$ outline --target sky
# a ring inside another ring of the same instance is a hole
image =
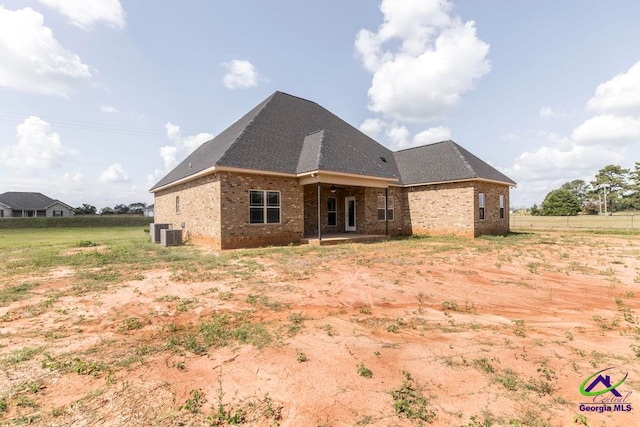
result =
[[[149,188],[202,143],[216,135],[277,90],[315,101],[393,150],[452,139],[517,182],[511,193],[511,207],[525,207],[542,201],[548,192],[573,179],[591,180],[599,169],[611,163],[630,168],[640,159],[640,1],[577,0],[522,2],[499,0],[406,0],[354,1],[244,0],[240,1],[174,0],[0,0],[0,191],[37,191],[74,206],[88,203],[100,209],[122,203],[153,202]]]

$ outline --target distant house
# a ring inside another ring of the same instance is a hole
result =
[[[222,249],[298,242],[306,236],[320,236],[335,233],[353,233],[371,235],[453,234],[473,237],[482,234],[502,234],[509,231],[509,191],[515,182],[454,142],[448,141],[393,152],[316,103],[280,92],[275,92],[219,135],[202,145],[151,188],[155,201],[155,221],[182,228],[192,241],[201,241]]]
[[[47,196],[40,193],[28,192],[7,192],[0,195],[0,218],[11,217],[65,217],[73,215],[73,208],[61,201],[52,199]]]
[[[147,217],[154,217],[154,204],[153,204],[146,206],[146,208],[144,210],[144,215]]]

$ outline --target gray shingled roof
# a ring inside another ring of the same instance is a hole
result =
[[[0,202],[14,210],[43,210],[57,202],[67,206],[67,205],[57,200],[52,199],[47,196],[40,193],[32,192],[7,192],[0,195]]]
[[[228,128],[213,139],[203,144],[153,187],[151,191],[215,166],[223,166],[294,174],[320,170],[387,178],[403,184],[445,181],[474,178],[483,178],[516,184],[508,178],[452,141],[402,151],[395,153],[380,144],[316,103],[280,92],[275,92]]]
[[[451,140],[440,142],[399,151],[394,153],[401,177],[402,184],[407,185],[423,183],[432,183],[476,179],[484,179],[502,182],[515,185],[514,181]]]

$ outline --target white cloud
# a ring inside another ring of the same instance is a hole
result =
[[[445,126],[440,126],[436,127],[432,127],[415,135],[414,140],[415,145],[424,145],[447,140],[451,139],[451,129]]]
[[[566,111],[559,109],[555,109],[551,107],[547,106],[546,106],[542,108],[541,108],[539,112],[540,117],[544,119],[553,118],[565,118],[567,115]]]
[[[168,172],[176,166],[179,162],[179,158],[183,157],[192,152],[201,145],[214,137],[214,135],[205,132],[194,135],[186,136],[182,136],[180,127],[169,122],[165,125],[167,137],[173,142],[173,145],[167,145],[160,148],[160,154],[163,160],[164,166],[164,171],[155,171],[154,176],[158,177]]]
[[[258,74],[253,64],[246,60],[233,60],[222,64],[227,70],[227,73],[224,75],[223,80],[224,85],[229,89],[243,89],[256,86],[258,82]]]
[[[63,159],[68,156],[73,154],[73,151],[64,147],[58,134],[51,131],[49,123],[35,116],[32,116],[24,120],[24,122],[17,126],[17,135],[18,143],[4,148],[0,149],[0,157],[1,161],[11,168],[21,173],[33,173],[42,170],[52,169],[60,166]]]
[[[447,111],[458,103],[462,94],[473,89],[475,81],[490,71],[490,64],[486,58],[490,46],[477,37],[474,21],[462,22],[459,17],[449,15],[453,5],[447,0],[383,0],[380,8],[384,15],[384,21],[376,33],[363,29],[357,35],[355,46],[366,69],[373,74],[372,84],[368,92],[371,110],[401,121],[429,121],[444,117]]]
[[[377,139],[383,129],[386,125],[382,119],[376,118],[368,118],[360,125],[359,130],[373,139]]]
[[[104,183],[121,183],[128,182],[129,178],[127,174],[120,163],[115,163],[111,165],[101,174],[100,181]]]
[[[397,122],[388,123],[378,118],[368,118],[360,126],[360,130],[372,138],[380,141],[380,138],[384,138],[384,142],[391,150],[397,150],[439,142],[445,140],[451,139],[451,130],[445,126],[431,127],[412,136],[411,133],[407,127]]]
[[[125,25],[125,13],[119,0],[39,0],[39,2],[56,10],[67,17],[73,25],[83,29],[90,29],[99,22],[103,22],[112,27],[117,28],[123,28]]]
[[[120,114],[120,111],[115,108],[115,107],[108,105],[106,106],[101,106],[100,108],[102,112],[113,114]]]
[[[584,145],[595,145],[618,146],[625,145],[632,142],[636,142],[640,141],[640,117],[621,116],[609,115],[598,115],[585,121],[572,132],[572,138],[577,144]]]
[[[594,96],[588,101],[587,108],[601,112],[623,113],[640,113],[640,61],[634,64],[627,72],[619,74],[608,81],[599,85],[596,90]]]
[[[65,184],[65,188],[82,186],[84,183],[84,177],[82,173],[80,172],[76,172],[75,174],[67,173],[64,174],[62,178],[63,183]]]
[[[66,95],[70,89],[91,79],[92,75],[89,66],[83,63],[79,56],[61,46],[54,37],[52,31],[44,25],[44,19],[42,15],[30,8],[26,8],[15,11],[9,10],[0,5],[0,86],[7,87],[27,92],[49,94]]]

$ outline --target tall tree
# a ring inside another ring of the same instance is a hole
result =
[[[562,185],[560,189],[568,190],[578,198],[580,202],[584,201],[588,193],[589,189],[589,185],[583,180],[579,179],[575,179]]]
[[[129,204],[128,209],[130,214],[139,214],[139,215],[143,214],[146,207],[146,203],[142,202],[136,202],[138,203],[133,203]]]
[[[122,204],[118,204],[114,206],[114,212],[117,214],[127,214],[129,211],[129,207],[126,205]]]
[[[592,187],[596,190],[602,189],[602,192],[606,191],[607,195],[607,209],[610,213],[617,202],[617,200],[621,198],[624,190],[628,189],[628,180],[630,172],[628,169],[625,169],[618,165],[614,165],[610,164],[599,170],[595,177],[594,181],[591,182]]]
[[[87,204],[83,204],[83,205],[74,209],[74,214],[79,215],[95,215],[97,211],[96,207],[92,205]]]
[[[547,194],[541,206],[541,214],[547,216],[570,216],[577,215],[581,210],[581,204],[578,198],[571,192],[565,189],[556,189]]]

